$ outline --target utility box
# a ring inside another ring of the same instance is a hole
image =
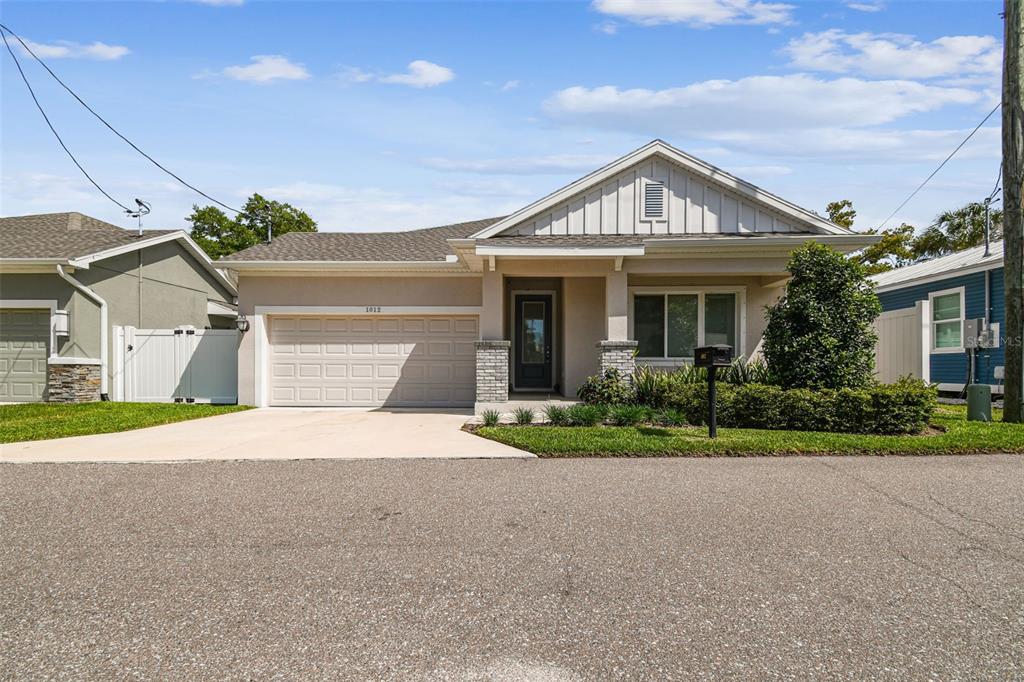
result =
[[[969,350],[972,349],[990,349],[999,347],[999,323],[986,323],[985,318],[974,318],[965,320],[964,325],[964,348]]]
[[[694,365],[698,367],[730,367],[733,361],[733,347],[723,344],[716,344],[709,346],[701,347],[694,349]]]
[[[977,421],[992,422],[992,405],[991,386],[983,384],[972,384],[967,387],[967,417],[969,421]]]

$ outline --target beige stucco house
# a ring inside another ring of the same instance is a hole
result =
[[[118,371],[131,351],[115,347],[116,328],[170,328],[188,326],[200,329],[235,329],[235,285],[184,232],[179,230],[130,230],[74,212],[0,218],[0,402],[80,402],[105,398],[122,399]]]
[[[857,234],[657,140],[507,216],[435,228],[389,233],[293,233],[233,255],[217,263],[238,273],[239,312],[251,323],[238,352],[239,401],[246,404],[285,406],[464,406],[503,403],[520,391],[573,396],[586,377],[612,365],[628,369],[636,362],[669,367],[691,360],[694,346],[727,342],[739,356],[753,353],[764,329],[763,307],[777,299],[786,280],[785,265],[791,250],[812,239],[848,253],[875,241],[873,237]]]

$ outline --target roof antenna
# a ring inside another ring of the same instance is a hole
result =
[[[142,216],[148,215],[151,211],[151,204],[136,198],[135,202],[138,207],[134,210],[125,210],[129,217],[138,219],[138,236],[143,237]]]

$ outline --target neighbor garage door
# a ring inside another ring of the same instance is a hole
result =
[[[398,406],[415,407],[472,405],[475,397],[475,341],[478,337],[478,319],[474,316],[326,317],[305,316],[270,316],[269,403],[278,406]]]
[[[1,309],[0,314],[0,402],[17,402],[42,401],[45,393],[50,322],[50,311],[29,309]]]

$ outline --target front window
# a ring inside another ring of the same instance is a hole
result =
[[[958,290],[951,292],[938,294],[931,296],[932,308],[933,349],[939,351],[959,351],[962,347],[963,323],[962,292]]]
[[[738,308],[736,293],[714,293],[708,292],[678,293],[666,292],[662,293],[636,293],[633,298],[633,309],[634,337],[638,342],[638,356],[647,359],[692,359],[695,347],[713,344],[726,344],[736,348]]]

